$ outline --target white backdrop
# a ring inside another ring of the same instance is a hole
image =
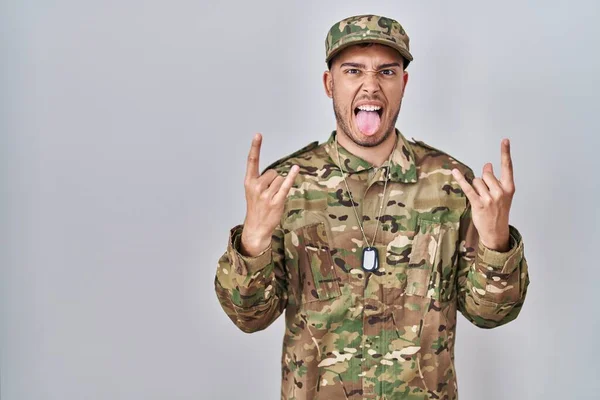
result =
[[[266,330],[250,335],[237,330],[221,310],[212,287],[217,260],[225,248],[229,228],[243,220],[245,208],[242,180],[251,136],[258,131],[264,134],[262,166],[314,140],[325,141],[335,124],[332,107],[322,88],[325,34],[333,22],[358,13],[384,14],[400,21],[410,35],[413,63],[398,126],[403,133],[447,151],[479,172],[487,160],[499,171],[501,137],[511,137],[517,189],[510,220],[522,232],[532,279],[528,297],[519,319],[495,330],[481,330],[459,318],[456,355],[461,399],[597,399],[600,388],[598,367],[600,314],[597,308],[599,221],[598,147],[600,6],[597,1],[333,1],[58,1],[13,0],[0,2],[0,118],[2,173],[2,252],[0,286],[0,396],[2,400],[279,399],[282,317]]]

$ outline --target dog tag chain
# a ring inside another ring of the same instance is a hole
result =
[[[365,247],[363,247],[362,256],[362,269],[369,272],[376,271],[379,267],[379,254],[377,248],[374,246],[377,233],[379,228],[387,186],[387,184],[389,177],[389,169],[392,156],[396,148],[398,139],[396,141],[394,147],[389,157],[386,172],[386,177],[382,196],[379,209],[379,215],[377,219],[377,224],[372,242],[370,245],[367,239],[357,211],[348,185],[346,179],[346,173],[342,167],[339,151],[337,137],[336,133],[335,142],[336,150],[338,158],[339,167],[342,173],[343,180],[350,199],[351,204],[355,214],[357,222],[362,233],[364,240]]]

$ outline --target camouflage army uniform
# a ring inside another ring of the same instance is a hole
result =
[[[373,238],[380,199],[384,195],[384,209],[375,243],[380,255],[380,268],[372,273],[361,269],[361,250],[365,244],[338,167],[333,132],[328,141],[320,145],[316,143],[270,166],[285,175],[294,163],[300,166],[300,172],[288,196],[284,213],[269,248],[256,257],[245,257],[238,252],[242,226],[232,228],[227,250],[219,261],[214,284],[220,303],[232,322],[246,333],[265,329],[285,310],[285,333],[281,358],[282,372],[281,398],[290,400],[327,399],[457,399],[457,384],[454,363],[455,330],[458,310],[472,323],[483,328],[493,328],[515,319],[520,311],[530,281],[520,233],[510,225],[510,251],[498,252],[484,247],[472,222],[470,204],[450,171],[456,167],[471,181],[474,176],[472,170],[452,157],[421,142],[410,142],[396,130],[399,142],[390,162],[376,168],[339,146],[340,155],[352,194],[369,240]],[[387,191],[383,195],[384,179],[389,168],[390,176]]]

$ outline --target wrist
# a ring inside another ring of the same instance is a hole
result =
[[[507,229],[506,234],[498,235],[491,237],[480,237],[481,244],[487,248],[494,251],[501,252],[506,252],[510,250],[510,235]]]
[[[259,235],[252,235],[247,233],[247,229],[245,227],[242,232],[239,251],[242,255],[246,256],[253,257],[257,256],[267,249],[271,242],[271,236]]]

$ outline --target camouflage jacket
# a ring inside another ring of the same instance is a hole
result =
[[[458,310],[472,323],[483,328],[496,327],[517,318],[525,298],[529,279],[521,236],[515,227],[510,226],[511,250],[502,253],[484,247],[472,222],[470,204],[450,172],[455,166],[471,181],[474,176],[471,169],[450,156],[419,141],[410,142],[397,130],[399,141],[390,163],[377,168],[339,147],[340,155],[351,191],[369,241],[373,239],[387,167],[390,175],[375,245],[380,255],[380,269],[367,273],[361,266],[362,249],[365,244],[343,182],[334,142],[335,130],[328,141],[320,145],[316,142],[270,166],[285,175],[294,163],[300,166],[300,172],[288,196],[280,225],[273,234],[270,247],[256,257],[246,257],[238,252],[242,226],[233,227],[226,252],[219,260],[214,284],[219,301],[232,322],[246,333],[265,329],[285,310],[285,333],[283,342],[281,398],[290,400],[337,399],[458,399],[454,363],[455,330]]]

